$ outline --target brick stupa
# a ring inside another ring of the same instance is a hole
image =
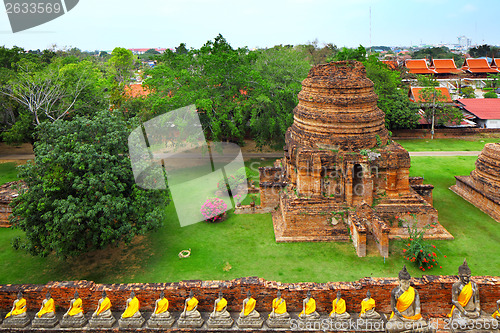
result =
[[[381,255],[388,256],[389,239],[407,236],[406,225],[416,223],[420,228],[430,224],[436,225],[426,232],[426,238],[445,239],[454,238],[438,222],[438,211],[432,207],[432,185],[423,185],[423,178],[409,178],[410,158],[408,152],[400,145],[389,140],[385,124],[385,115],[377,106],[377,96],[362,64],[353,60],[314,66],[302,84],[302,89],[298,96],[299,102],[294,111],[294,123],[286,132],[284,158],[277,161],[273,168],[260,168],[261,209],[272,208],[275,237],[278,242],[323,241],[353,241],[359,256],[365,256],[367,239],[374,239]]]
[[[450,188],[454,192],[480,209],[484,212],[488,214],[498,222],[500,222],[500,143],[487,143],[475,163],[476,168],[471,172],[470,176],[455,176],[456,180],[456,184]]]

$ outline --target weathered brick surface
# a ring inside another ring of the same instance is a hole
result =
[[[377,242],[381,255],[387,255],[389,239],[403,234],[407,229],[387,223],[397,215],[414,214],[419,217],[419,228],[430,222],[438,222],[437,212],[432,206],[432,185],[423,185],[423,179],[413,179],[411,187],[409,178],[410,158],[408,152],[399,144],[388,141],[383,112],[377,108],[377,96],[361,62],[345,61],[313,67],[303,82],[298,104],[294,111],[294,124],[286,131],[284,157],[271,168],[260,168],[261,207],[278,207],[272,218],[277,242],[308,241],[345,241],[352,239],[359,256],[366,255],[366,233],[371,233]],[[347,219],[348,211],[359,209],[360,205],[372,206],[375,210],[376,218],[371,214]],[[441,226],[441,232],[433,236],[442,239],[453,239]]]
[[[17,187],[23,188],[25,187],[24,182],[18,181],[13,182],[9,182],[4,184],[0,186],[0,227],[10,227],[11,225],[9,221],[9,216],[11,215],[12,209],[10,205],[14,197],[18,195]]]
[[[50,290],[58,311],[65,312],[76,289],[82,298],[85,312],[93,312],[104,289],[112,301],[112,311],[123,312],[126,300],[133,289],[141,303],[141,311],[153,311],[155,301],[162,289],[170,302],[170,311],[177,312],[182,311],[185,299],[188,295],[190,290],[194,290],[199,302],[199,310],[205,312],[213,311],[213,302],[217,296],[218,291],[222,289],[228,302],[228,311],[239,312],[248,289],[257,301],[256,309],[263,313],[269,312],[272,300],[279,289],[287,302],[288,312],[299,312],[308,289],[317,302],[318,312],[325,314],[331,311],[331,303],[336,296],[336,291],[341,290],[349,312],[360,312],[360,301],[366,296],[366,291],[370,290],[377,304],[377,310],[385,313],[390,312],[390,292],[397,284],[397,278],[365,278],[352,282],[305,283],[285,283],[270,281],[255,277],[249,277],[232,280],[218,281],[184,281],[172,283],[130,284],[98,284],[88,281],[62,282],[50,282],[45,285],[0,285],[0,311],[4,315],[11,307],[18,290],[23,290],[29,311],[38,311],[47,291]],[[426,276],[412,279],[412,285],[419,291],[423,315],[434,317],[444,317],[451,308],[451,285],[459,279],[455,276]],[[496,302],[500,297],[500,276],[495,276],[473,277],[480,289],[481,308],[488,313],[492,313],[496,308]]]
[[[472,171],[470,176],[456,176],[456,185],[450,187],[453,191],[489,215],[500,223],[500,143],[487,143],[475,163],[476,168]]]

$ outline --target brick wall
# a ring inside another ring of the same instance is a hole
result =
[[[199,310],[208,312],[213,310],[213,302],[221,287],[228,302],[228,311],[239,312],[247,290],[251,291],[253,296],[257,301],[256,309],[260,312],[266,313],[270,311],[270,305],[278,289],[287,302],[288,311],[293,312],[300,311],[307,290],[311,290],[312,295],[316,300],[319,313],[331,312],[331,302],[336,296],[336,290],[341,290],[349,312],[360,312],[360,301],[366,296],[366,291],[370,290],[377,304],[377,310],[385,313],[390,311],[390,292],[397,284],[397,278],[366,278],[352,282],[306,283],[282,283],[255,277],[248,277],[225,281],[184,281],[172,283],[132,284],[98,284],[88,281],[66,282],[50,282],[45,285],[0,285],[0,310],[3,315],[10,309],[19,289],[23,290],[29,310],[37,311],[47,291],[51,292],[59,311],[66,311],[76,288],[79,292],[86,312],[93,312],[104,289],[112,301],[112,311],[123,311],[130,291],[134,290],[141,303],[141,310],[152,311],[160,291],[164,290],[170,302],[170,311],[181,311],[186,297],[192,288],[199,301]],[[419,292],[422,305],[422,313],[434,317],[443,317],[451,308],[451,285],[458,280],[456,276],[425,276],[412,279],[412,284]],[[472,277],[479,286],[482,309],[491,314],[496,308],[496,302],[500,297],[500,277]]]

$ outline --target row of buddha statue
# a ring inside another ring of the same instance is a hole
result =
[[[403,332],[435,332],[435,328],[422,317],[419,293],[410,284],[411,276],[404,266],[398,275],[399,285],[391,291],[390,301],[392,312],[387,317],[374,309],[376,304],[369,290],[361,303],[361,311],[358,316],[358,330],[372,327],[372,331]],[[449,327],[481,330],[485,327],[494,328],[500,326],[500,299],[497,303],[497,310],[490,316],[481,311],[478,286],[471,279],[471,272],[465,260],[459,268],[459,281],[452,285],[452,308],[448,316]],[[88,328],[112,328],[117,321],[111,311],[112,304],[104,290],[96,308],[88,320]],[[197,308],[199,303],[192,289],[177,320],[178,328],[201,328],[205,321]],[[209,329],[233,327],[234,321],[227,309],[228,302],[220,291],[214,302],[213,310],[209,315],[206,324]],[[290,328],[292,319],[287,310],[286,302],[279,291],[272,302],[271,311],[267,316],[266,323],[269,328]],[[126,306],[118,321],[120,328],[138,328],[143,326],[145,320],[140,311],[140,303],[132,291],[126,302]],[[238,327],[243,329],[252,328],[261,328],[264,321],[256,310],[256,301],[248,291],[237,320]],[[162,290],[147,324],[148,328],[171,328],[176,320],[168,311],[169,303]],[[76,291],[69,308],[59,322],[61,328],[81,328],[87,325],[87,319],[84,314],[83,303]],[[2,327],[13,328],[24,328],[30,323],[25,300],[21,292],[19,292],[12,309],[5,317]],[[33,328],[54,328],[58,323],[54,301],[48,291],[39,311],[31,322]],[[303,323],[313,323],[321,321],[321,316],[317,311],[316,302],[308,290],[302,305],[302,310],[296,318]],[[332,304],[332,309],[328,317],[332,321],[342,322],[351,321],[351,314],[347,312],[346,303],[339,290]],[[306,325],[302,327],[314,327],[314,325]],[[359,323],[365,327],[359,327]]]

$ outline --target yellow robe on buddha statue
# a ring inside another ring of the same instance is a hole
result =
[[[55,312],[55,303],[53,299],[51,297],[44,305],[42,309],[37,313],[37,317],[40,318],[45,314],[48,313]]]
[[[492,317],[495,318],[500,319],[500,314],[498,310],[492,314]]]
[[[299,316],[304,314],[308,315],[316,311],[316,303],[314,299],[312,298],[310,298],[308,302],[307,302],[305,306],[305,310],[302,310],[299,315]]]
[[[192,311],[197,306],[199,302],[198,301],[195,297],[192,297],[187,303],[186,311]]]
[[[165,298],[164,298],[160,300],[159,299],[155,313],[156,314],[160,314],[165,312],[168,310],[169,304],[168,300]]]
[[[126,309],[122,315],[122,318],[129,318],[131,317],[139,311],[139,306],[140,308],[139,300],[136,298],[138,297],[135,297],[131,299]]]
[[[11,316],[16,316],[26,312],[27,310],[26,305],[26,301],[23,297],[16,302],[15,307],[11,312],[7,313],[6,317],[4,318],[7,318]]]
[[[227,305],[227,300],[225,298],[221,298],[217,304],[216,307],[216,312],[219,312],[223,310]]]
[[[330,314],[330,316],[331,316],[336,313],[337,314],[342,314],[346,312],[346,304],[345,300],[341,298],[340,300],[335,299],[332,303],[332,310]]]
[[[272,308],[276,314],[283,314],[287,312],[286,307],[286,301],[283,299],[281,299],[275,298],[272,303]],[[269,315],[270,317],[270,314]]]
[[[471,299],[473,292],[472,288],[472,284],[470,282],[464,286],[461,291],[458,297],[458,303],[463,307],[465,307]],[[448,317],[451,317],[455,308],[455,305],[453,305]]]
[[[250,298],[245,305],[244,312],[244,316],[248,316],[255,308],[256,304],[256,300],[252,298]]]
[[[396,308],[399,312],[402,312],[409,308],[413,303],[415,298],[415,292],[414,288],[410,286],[407,291],[406,291],[399,297],[397,301]],[[406,316],[402,314],[403,317],[407,319],[414,320],[418,320],[422,318],[421,314],[419,314],[412,316]],[[394,312],[392,312],[390,318],[390,319],[394,316]]]
[[[371,297],[368,301],[362,300],[361,305],[361,310],[360,314],[363,314],[372,309],[375,308],[375,300],[372,298]]]
[[[111,307],[111,302],[109,298],[107,296],[101,303],[98,309],[96,314],[99,315],[105,311],[109,310]]]
[[[72,306],[69,312],[68,313],[69,316],[74,316],[80,313],[83,313],[82,301],[81,298],[79,298],[74,301]]]

